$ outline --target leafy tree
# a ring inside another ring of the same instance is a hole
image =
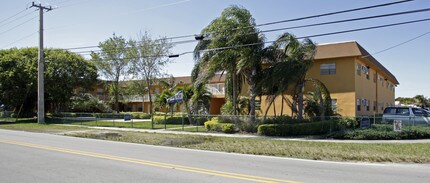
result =
[[[99,47],[101,48],[101,52],[91,54],[92,59],[101,75],[109,81],[107,83],[109,92],[112,94],[115,108],[118,113],[119,109],[119,100],[121,92],[121,88],[119,84],[127,75],[129,71],[129,64],[131,59],[129,52],[130,49],[127,42],[124,38],[113,35],[113,37],[106,40],[106,41],[99,43]]]
[[[429,99],[428,99],[423,95],[417,95],[413,98],[415,101],[415,105],[420,107],[423,108],[429,107],[430,105]]]
[[[201,32],[202,35],[209,35],[210,39],[200,41],[196,47],[194,53],[195,60],[197,60],[194,70],[198,79],[196,84],[205,83],[214,76],[217,72],[227,72],[226,82],[227,90],[227,99],[232,101],[233,105],[233,114],[236,114],[238,109],[237,104],[238,95],[237,94],[238,89],[245,80],[248,83],[250,96],[250,114],[255,120],[255,99],[257,92],[255,77],[261,64],[259,55],[260,51],[264,45],[263,40],[255,26],[255,22],[248,10],[237,6],[231,6],[223,11],[220,17],[215,19],[205,28]],[[238,47],[238,45],[246,45],[253,44],[249,46]],[[202,53],[201,50],[209,50]],[[220,48],[230,48],[228,49],[218,49]]]
[[[19,112],[25,116],[32,116],[36,109],[37,95],[37,68],[38,48],[26,48],[20,49],[14,48],[6,50],[0,50],[0,101],[6,106],[8,110],[14,110]],[[69,102],[74,93],[74,89],[89,90],[97,80],[97,72],[95,66],[91,63],[86,61],[83,57],[68,51],[59,49],[44,49],[45,61],[45,69],[44,73],[45,81],[45,102],[47,107],[47,111],[58,111],[65,107]]]
[[[165,39],[152,39],[149,34],[145,32],[144,34],[140,36],[138,41],[131,41],[130,44],[131,48],[130,53],[132,57],[132,72],[136,79],[143,80],[145,81],[148,88],[148,92],[150,105],[150,114],[152,117],[153,110],[152,97],[151,92],[152,84],[157,77],[163,76],[163,69],[167,64],[171,62],[166,56],[170,53],[171,44]]]
[[[301,42],[296,39],[294,35],[288,33],[284,33],[271,45],[263,50],[263,59],[267,66],[261,73],[260,79],[261,93],[259,94],[268,95],[267,99],[269,100],[269,107],[275,100],[276,96],[283,95],[292,85],[294,91],[292,104],[297,103],[297,107],[298,119],[302,119],[303,103],[303,90],[306,79],[307,70],[311,67],[316,49],[315,45],[310,39],[305,39]],[[295,107],[292,106],[293,112]]]

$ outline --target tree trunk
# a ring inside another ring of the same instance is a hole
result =
[[[237,112],[236,96],[236,71],[234,68],[232,75],[233,95],[233,100],[232,98],[233,106],[233,115],[236,116]]]
[[[285,99],[283,92],[281,94],[281,109],[280,116],[283,116],[284,104],[284,97]]]
[[[249,79],[250,95],[250,109],[251,123],[255,123],[256,121],[255,113],[256,91],[256,83],[253,78],[256,74],[256,68],[253,68],[252,71],[252,73]]]
[[[271,100],[270,100],[269,104],[266,109],[263,119],[263,123],[265,123],[267,116],[269,110],[274,100],[274,98]]]
[[[303,82],[301,82],[298,87],[299,87],[298,90],[299,90],[298,95],[298,111],[297,118],[298,120],[302,120],[303,118],[303,90],[304,86]]]
[[[153,108],[152,101],[151,90],[150,79],[147,78],[146,80],[148,88],[149,102],[149,111],[151,119],[151,127],[153,130],[154,125],[153,118]]]

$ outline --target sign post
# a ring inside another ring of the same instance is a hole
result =
[[[399,132],[401,132],[402,128],[402,121],[400,120],[394,120],[393,123],[393,130]]]
[[[362,117],[360,121],[360,128],[365,129],[369,128],[371,127],[370,118],[368,117]]]

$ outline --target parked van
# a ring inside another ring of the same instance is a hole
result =
[[[405,124],[414,125],[430,125],[430,113],[429,113],[425,110],[420,108],[410,107],[387,107],[384,111],[382,121],[387,123],[391,123],[395,120],[398,120]]]

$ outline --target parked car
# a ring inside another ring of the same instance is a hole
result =
[[[430,113],[425,110],[420,108],[410,107],[387,107],[384,111],[382,121],[386,123],[391,123],[395,120],[398,120],[405,124],[416,125],[430,125]]]

